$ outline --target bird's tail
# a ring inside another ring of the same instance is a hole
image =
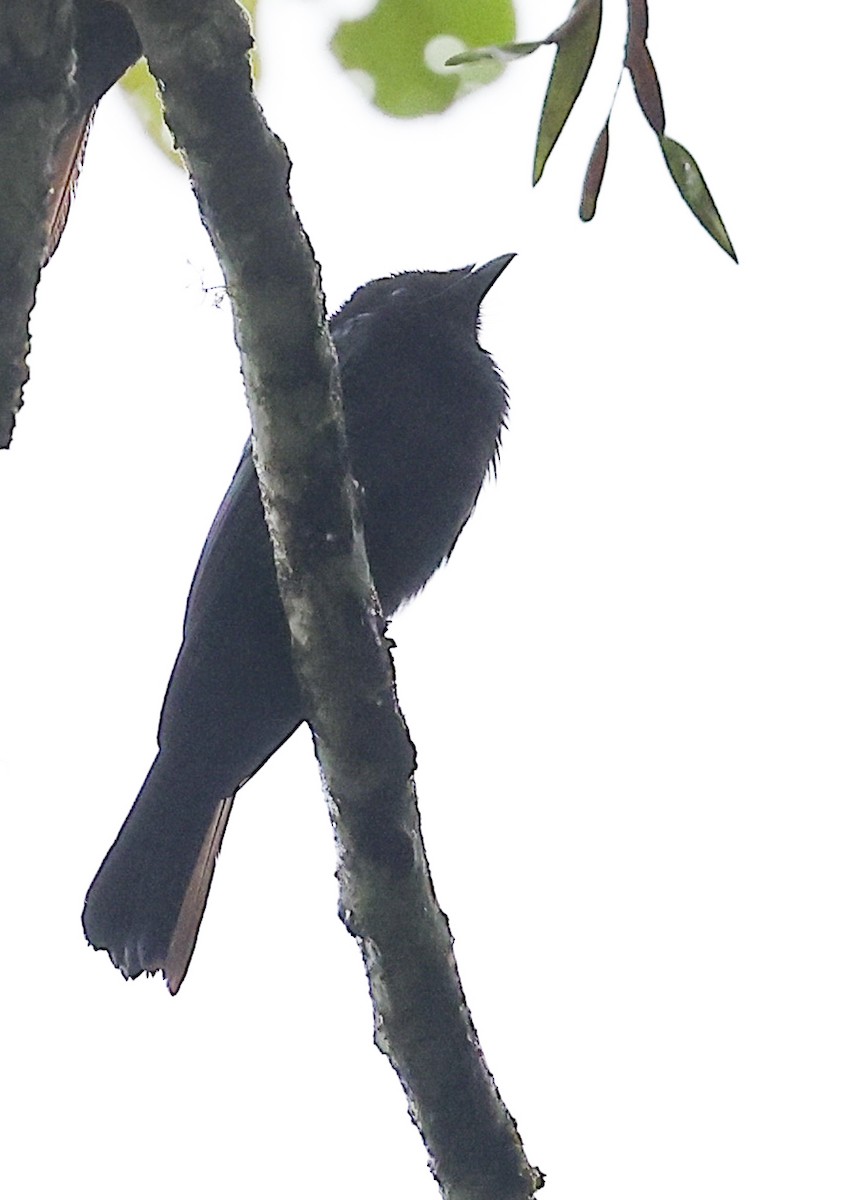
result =
[[[233,796],[217,798],[192,790],[181,773],[177,785],[159,756],[152,767],[130,813],[88,890],[82,915],[83,931],[92,947],[108,951],[112,961],[128,979],[162,970],[171,994],[176,994],[187,972],[203,916],[219,850],[233,804]]]

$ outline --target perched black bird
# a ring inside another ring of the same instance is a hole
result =
[[[85,934],[94,948],[105,949],[126,977],[162,970],[174,994],[187,971],[234,795],[301,723],[303,711],[249,444],[206,539],[188,598],[182,643],[164,700],[158,735],[159,750],[136,801],[87,893],[83,917]],[[371,282],[358,289],[330,322],[340,365],[351,466],[361,490],[365,538],[374,580],[386,616],[421,588],[451,552],[495,460],[507,412],[506,388],[491,358],[477,343],[480,302],[514,255],[504,255],[475,270],[469,267],[447,272],[412,272]]]

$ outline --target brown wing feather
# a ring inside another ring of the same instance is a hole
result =
[[[174,996],[178,991],[187,973],[198,935],[198,931],[205,909],[217,859],[222,841],[232,809],[234,796],[221,802],[210,825],[186,890],[173,933],[164,961],[159,964],[149,964],[148,971],[162,969],[170,992]]]
[[[56,147],[51,171],[52,183],[48,200],[47,221],[47,234],[42,265],[49,261],[57,247],[64,231],[73,195],[81,169],[90,128],[96,110],[96,106],[81,118],[72,122],[61,136]]]

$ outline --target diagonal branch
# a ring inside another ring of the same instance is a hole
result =
[[[423,849],[413,783],[414,750],[397,707],[391,659],[369,573],[346,455],[338,371],[326,323],[316,261],[288,194],[290,163],[285,148],[267,127],[251,89],[246,54],[250,40],[243,14],[232,0],[124,0],[164,94],[167,120],[186,159],[202,217],[220,259],[231,301],[253,429],[254,452],[298,674],[325,782],[340,855],[341,913],[362,948],[375,1010],[377,1043],[398,1071],[444,1196],[459,1200],[527,1200],[543,1180],[524,1158],[515,1124],[503,1105],[483,1058],[459,982],[447,921],[437,906]]]
[[[0,276],[3,299],[0,309],[0,448],[8,448],[28,375],[29,320],[47,241],[48,199],[55,148],[72,108],[71,80],[74,62],[72,46],[73,16],[70,0],[5,0],[0,9],[0,180]]]

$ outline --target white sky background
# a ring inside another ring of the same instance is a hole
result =
[[[442,119],[390,123],[360,100],[323,48],[336,6],[264,3],[262,96],[272,125],[290,142],[295,199],[320,259],[332,308],[369,277],[410,267],[446,268],[520,252],[485,304],[483,337],[509,380],[513,410],[500,468],[449,566],[395,623],[400,697],[421,757],[418,781],[427,846],[484,1051],[552,1200],[841,1198],[843,1191],[843,723],[845,719],[845,485],[841,369],[840,17],[833,7],[807,21],[792,6],[652,0],[650,44],[664,90],[669,132],[698,158],[741,257],[737,269],[686,213],[626,83],[615,110],[605,188],[592,226],[576,220],[580,176],[615,82],[622,23],[615,5],[602,60],[538,190],[529,189],[533,137],[549,62],[537,55]],[[5,923],[4,1173],[16,1196],[358,1196],[428,1200],[437,1195],[398,1083],[374,1047],[366,982],[357,949],[337,919],[332,836],[307,735],[300,733],[238,798],[190,975],[175,1001],[157,978],[128,984],[84,943],[78,919],[84,893],[147,771],[191,575],[207,529],[235,466],[248,425],[227,313],[202,288],[220,279],[186,182],[145,139],[119,95],[101,105],[68,231],[39,291],[25,409],[0,473],[3,537],[0,785],[6,806],[0,884]],[[562,19],[563,6],[524,3],[519,36],[541,36]]]

